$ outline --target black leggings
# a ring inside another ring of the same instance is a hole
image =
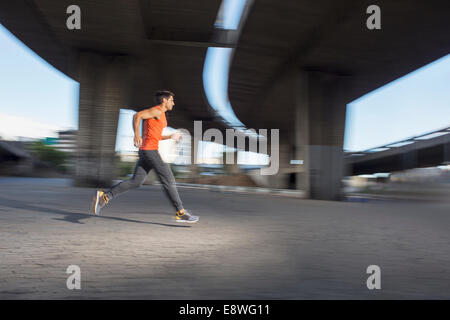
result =
[[[168,197],[176,211],[182,210],[183,208],[182,202],[177,191],[175,183],[175,179],[169,166],[163,162],[158,150],[139,150],[139,159],[136,165],[133,176],[131,179],[123,181],[113,186],[107,194],[110,199],[113,199],[117,197],[121,194],[127,191],[141,186],[144,182],[150,170],[154,169],[159,179],[163,186],[165,193]]]

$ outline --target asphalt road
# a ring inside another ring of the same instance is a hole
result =
[[[159,186],[146,186],[123,195],[104,209],[100,217],[88,214],[93,189],[72,187],[69,180],[20,178],[0,178],[0,299],[450,299],[450,202],[395,201],[335,202],[304,200],[273,195],[256,195],[180,188],[180,194],[187,208],[201,217],[199,223],[187,226],[172,221],[173,212]],[[368,265],[378,265],[381,271],[381,289],[368,290],[366,281],[370,275],[366,273]],[[68,265],[79,265],[81,290],[68,290],[66,283],[69,276],[66,272]]]

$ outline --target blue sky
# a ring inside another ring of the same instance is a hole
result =
[[[442,128],[450,125],[450,54],[431,64],[404,77],[349,104],[347,110],[345,148],[351,150],[360,150],[399,140],[411,136]],[[78,88],[78,83],[53,68],[19,41],[0,25],[0,118],[13,117],[19,122],[4,121],[0,131],[0,135],[8,129],[8,125],[15,129],[27,123],[33,122],[63,129],[77,128]],[[118,133],[126,137],[132,135],[127,126],[120,126],[126,128]]]
[[[205,59],[203,73],[203,80],[204,88],[209,104],[222,118],[226,120],[229,126],[235,128],[242,128],[246,126],[236,117],[228,97],[228,80],[229,70],[233,48],[209,47]],[[238,30],[244,8],[247,0],[223,0],[214,25],[216,29]]]
[[[450,126],[450,54],[358,99],[347,105],[347,117],[345,143],[344,148],[353,151],[358,151],[401,140],[405,138]]]
[[[247,0],[224,0],[221,4],[215,24],[214,23],[215,28],[231,30],[236,30],[238,29],[241,17],[243,11]]]
[[[0,24],[0,115],[4,114],[33,119],[33,121],[65,128],[77,128],[78,124],[77,108],[78,104],[78,83],[74,81],[52,67],[18,40]]]
[[[232,52],[232,48],[208,48],[205,60],[203,76],[204,87],[209,104],[233,127],[244,127],[244,124],[238,119],[233,110],[228,97],[228,76],[230,57]],[[219,74],[224,76],[217,77],[218,73]]]

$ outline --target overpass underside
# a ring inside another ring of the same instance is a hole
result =
[[[265,177],[269,186],[281,188],[292,187],[305,190],[309,198],[335,200],[341,199],[341,180],[344,174],[343,141],[344,137],[346,104],[357,98],[441,57],[450,52],[449,34],[448,1],[378,1],[382,14],[382,30],[366,29],[366,10],[372,1],[296,0],[282,1],[256,0],[243,24],[238,44],[218,43],[214,25],[221,1],[158,1],[148,0],[106,1],[81,0],[76,3],[82,10],[82,25],[80,30],[68,30],[66,9],[73,2],[68,0],[0,1],[0,22],[45,60],[80,83],[77,176],[77,185],[108,186],[115,176],[114,152],[120,108],[139,110],[152,105],[155,90],[165,88],[176,92],[176,105],[173,113],[169,115],[169,126],[193,130],[194,120],[203,120],[203,130],[216,127],[223,132],[227,126],[209,106],[203,92],[202,71],[207,48],[211,46],[236,47],[231,62],[229,82],[230,101],[238,118],[249,128],[280,129],[279,147],[273,150],[279,157],[279,173]]]
[[[375,3],[381,8],[381,30],[369,30],[365,24],[369,16],[365,11],[374,2],[365,0],[359,1],[305,0],[279,1],[261,0],[254,3],[243,30],[230,70],[230,99],[239,119],[249,127],[254,128],[262,127],[280,129],[280,174],[268,178],[274,187],[294,187],[305,190],[309,198],[335,200],[342,198],[341,181],[346,172],[343,148],[347,104],[364,95],[450,53],[450,43],[447,36],[450,31],[450,3],[446,1],[394,1],[382,0]],[[291,160],[302,160],[303,164],[291,164]]]
[[[450,127],[436,132],[443,135],[428,139],[414,138],[407,140],[408,144],[396,147],[385,147],[386,150],[375,152],[366,151],[361,153],[349,153],[346,157],[346,170],[348,175],[357,175],[401,171],[416,168],[430,167],[450,164]],[[383,146],[375,149],[383,149]],[[404,143],[400,141],[398,144]]]
[[[154,94],[156,90],[167,89],[176,93],[174,112],[168,115],[169,126],[193,131],[193,120],[202,120],[204,129],[213,128],[225,129],[225,125],[217,114],[210,109],[203,92],[202,71],[207,48],[218,44],[214,42],[214,24],[221,1],[194,2],[138,0],[95,1],[91,0],[81,0],[74,3],[68,0],[53,1],[49,0],[20,0],[0,3],[0,22],[17,37],[45,60],[80,84],[76,184],[86,186],[108,186],[115,177],[115,146],[120,108],[138,111],[155,105]],[[66,24],[68,7],[74,4],[80,7],[81,13],[81,29],[70,30]]]

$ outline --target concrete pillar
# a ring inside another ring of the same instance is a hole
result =
[[[344,172],[343,145],[345,125],[346,102],[345,98],[349,88],[349,80],[345,77],[319,72],[311,72],[301,71],[295,76],[296,92],[295,102],[296,106],[295,121],[295,147],[296,158],[304,161],[302,168],[297,174],[296,183],[298,189],[303,189],[308,197],[313,199],[336,200],[341,199],[341,182]]]
[[[79,54],[78,73],[78,79],[80,83],[79,108],[79,127],[77,139],[77,156],[75,184],[79,186],[104,187],[109,187],[116,175],[115,168],[115,147],[119,113],[120,108],[127,105],[129,97],[129,62],[126,56],[107,56],[95,53],[83,52]]]
[[[303,163],[298,171],[296,175],[296,189],[304,190],[306,197],[310,198],[310,189],[309,168],[310,164],[309,157],[309,103],[308,76],[307,72],[299,72],[295,77],[294,82],[296,95],[294,99],[295,103],[295,112],[294,116],[295,120],[294,132],[295,156],[296,160],[301,160]]]
[[[268,151],[268,155],[271,156],[273,151],[278,153],[279,165],[278,173],[273,175],[268,175],[267,178],[269,185],[274,188],[285,189],[290,188],[290,176],[293,171],[293,166],[289,164],[292,157],[292,152],[293,146],[289,143],[289,139],[282,136],[280,138],[280,143],[278,147],[272,148],[272,145],[269,146]],[[281,144],[281,141],[286,142]]]
[[[225,158],[223,162],[225,172],[229,175],[237,175],[241,173],[241,171],[238,162],[238,150],[234,150],[236,151],[232,151],[226,152],[230,154],[225,157]],[[233,159],[232,163],[227,164],[225,160],[226,160],[226,158]]]
[[[199,139],[193,135],[191,137],[191,151],[190,155],[191,159],[190,172],[189,177],[194,179],[198,177],[200,175],[200,171],[197,163],[198,155]]]

